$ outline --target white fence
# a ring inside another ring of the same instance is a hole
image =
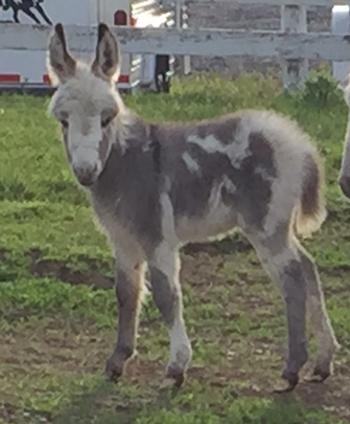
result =
[[[281,59],[284,67],[284,83],[286,88],[290,88],[298,84],[306,76],[308,65],[308,59],[322,59],[332,61],[350,61],[350,34],[344,35],[337,35],[329,33],[307,33],[306,7],[315,5],[332,7],[335,3],[348,5],[350,0],[333,2],[329,0],[239,0],[235,3],[267,4],[282,5],[281,22],[281,31],[243,31],[204,29],[155,29],[147,28],[143,29],[120,27],[112,28],[120,41],[123,51],[129,53],[150,53],[184,55],[221,56],[241,56],[272,57]],[[0,49],[35,51],[36,50],[46,50],[50,28],[41,26],[10,24],[0,24]],[[85,53],[94,51],[96,36],[96,28],[80,26],[67,26],[66,30],[69,37],[69,44],[72,51]]]

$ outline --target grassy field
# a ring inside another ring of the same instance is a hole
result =
[[[129,365],[127,374],[117,386],[104,381],[103,368],[114,343],[116,318],[114,292],[112,288],[113,261],[104,237],[95,229],[91,211],[83,193],[78,189],[66,165],[56,124],[46,114],[47,99],[15,96],[0,96],[0,417],[1,423],[198,424],[344,424],[350,421],[350,205],[341,194],[336,183],[348,112],[339,94],[328,89],[327,81],[310,82],[307,89],[292,96],[283,93],[277,82],[247,75],[236,81],[222,81],[215,77],[199,77],[175,84],[170,95],[137,94],[124,99],[144,117],[159,120],[187,120],[213,116],[243,108],[272,108],[293,117],[314,138],[326,160],[329,216],[321,232],[305,244],[317,259],[324,284],[329,311],[342,348],[336,358],[334,376],[323,385],[301,384],[293,394],[273,395],[272,390],[279,377],[283,363],[286,335],[283,307],[278,291],[263,272],[254,252],[242,237],[236,236],[218,243],[188,246],[183,253],[182,277],[187,325],[194,350],[194,359],[186,385],[177,393],[164,383],[163,373],[168,354],[168,336],[149,297],[143,310],[137,357]]]

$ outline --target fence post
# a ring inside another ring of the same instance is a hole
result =
[[[189,17],[188,14],[188,7],[186,4],[186,0],[184,0],[183,4],[181,8],[181,17],[182,21],[181,21],[183,29],[187,29],[189,25],[188,24]],[[191,56],[187,55],[185,55],[183,59],[183,70],[185,75],[190,74],[191,72]]]
[[[281,17],[281,28],[283,32],[292,33],[307,33],[307,15],[306,6],[290,5],[282,6]],[[301,85],[307,77],[309,64],[307,59],[292,59],[283,61],[283,81],[285,89],[294,89]]]
[[[188,22],[187,7],[185,4],[185,0],[175,0],[175,3],[173,3],[175,10],[174,16],[175,20],[175,25],[176,29],[181,29],[188,28]],[[189,55],[185,55],[177,58],[178,60],[181,74],[186,75],[191,72],[191,59]]]

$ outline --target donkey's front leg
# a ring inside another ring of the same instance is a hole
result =
[[[106,373],[108,378],[115,381],[123,374],[124,368],[127,361],[134,355],[136,334],[138,325],[138,319],[145,269],[144,263],[129,264],[126,266],[121,263],[118,264],[116,276],[116,291],[118,306],[118,330],[116,346],[113,353],[107,362],[106,369]]]
[[[186,370],[191,359],[192,353],[191,345],[186,330],[183,317],[183,308],[181,287],[179,280],[180,262],[178,250],[172,248],[163,242],[154,253],[149,261],[149,269],[150,273],[153,297],[156,304],[169,330],[170,338],[170,360],[167,369],[167,377],[174,378],[176,386],[181,386],[184,380]]]

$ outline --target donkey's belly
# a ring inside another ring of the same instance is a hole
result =
[[[209,213],[204,216],[181,216],[176,219],[176,230],[177,236],[181,243],[194,242],[200,242],[208,240],[210,238],[222,238],[234,229],[237,223],[235,215],[231,208],[221,205],[216,208],[209,211]]]

